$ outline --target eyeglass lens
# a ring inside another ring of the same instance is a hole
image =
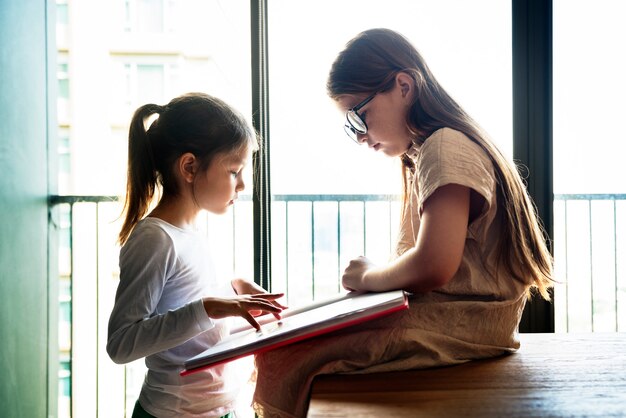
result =
[[[354,110],[348,111],[346,116],[349,123],[356,133],[365,134],[367,131],[367,126],[363,120]]]
[[[346,116],[346,124],[344,125],[344,129],[348,135],[353,140],[358,143],[358,139],[357,134],[366,134],[368,130],[367,125],[363,119],[363,117],[358,114],[358,111],[373,99],[379,92],[375,92],[351,109],[347,111]]]

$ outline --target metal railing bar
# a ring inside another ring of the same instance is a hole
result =
[[[289,302],[289,242],[289,226],[288,222],[289,218],[289,202],[285,200],[285,281],[286,279],[285,286],[285,295],[287,295],[287,299]]]
[[[337,272],[338,276],[337,291],[339,292],[341,289],[341,280],[342,276],[341,271],[341,201],[336,201],[337,207]]]
[[[74,239],[73,235],[74,219],[74,210],[73,205],[71,202],[69,205],[69,247],[70,251],[69,270],[69,279],[70,307],[69,318],[70,322],[69,329],[69,339],[70,343],[69,352],[69,412],[70,418],[73,416],[73,406],[74,402],[73,389],[74,377],[73,373],[74,341],[74,331],[73,327],[74,321],[74,302],[75,298],[74,291]]]
[[[311,201],[310,209],[311,211],[311,280],[312,278],[311,285],[311,293],[312,299],[315,299],[315,205],[314,201]]]
[[[618,268],[617,257],[618,253],[617,226],[617,203],[615,199],[613,202],[613,231],[614,253],[614,285],[615,319],[615,331],[618,332],[619,330],[619,317],[618,313],[619,311],[618,306],[619,302],[618,293],[619,289],[618,282]]]
[[[567,243],[568,235],[567,231],[568,231],[567,225],[568,213],[567,209],[568,205],[567,200],[564,203],[564,240],[565,244],[564,248],[565,266],[565,294],[566,326],[566,331],[569,332],[569,295],[569,284],[568,280],[569,274],[568,251],[568,247]]]
[[[96,361],[96,374],[95,378],[96,390],[96,405],[100,405],[99,392],[99,370],[100,372],[99,351],[100,344],[99,335],[99,302],[100,298],[99,291],[99,285],[100,281],[99,268],[100,263],[99,254],[99,234],[100,230],[99,225],[99,203],[95,204],[96,229],[95,233],[96,263],[95,270],[96,268],[96,299],[95,303],[96,319],[96,345],[95,349]],[[99,408],[96,408],[96,418],[99,418]]]
[[[392,194],[275,194],[271,196],[273,201],[361,201],[392,201],[399,200],[400,196]],[[108,195],[50,195],[48,199],[50,204],[89,202],[95,203],[106,202],[120,202],[123,200],[120,196]],[[241,194],[237,199],[241,201],[252,201],[252,196],[249,194]]]
[[[336,201],[343,202],[349,201],[356,202],[381,201],[391,201],[398,200],[399,196],[395,195],[375,194],[377,195],[354,194],[276,194],[278,195],[272,195],[272,201],[288,201],[292,202],[297,201],[307,202],[311,201],[320,202]]]
[[[626,200],[626,194],[554,194],[554,200]]]
[[[392,206],[390,201],[387,206],[388,206],[388,211],[389,231],[389,245],[390,253],[394,251],[393,244],[393,236],[392,232],[393,228],[391,227],[392,223]]]
[[[366,202],[364,201],[362,202],[363,210],[363,218],[362,216],[363,222],[363,254],[361,255],[365,256],[366,254],[366,242],[367,238],[366,231]]]
[[[593,255],[593,229],[592,208],[592,204],[590,199],[588,202],[589,224],[589,254],[590,272],[589,270],[590,278],[590,289],[591,311],[591,327],[592,333],[594,330],[594,317],[595,313],[594,304],[594,294]]]
[[[232,215],[232,220],[233,224],[232,231],[232,255],[233,253],[232,260],[232,270],[236,272],[236,257],[237,253],[236,248],[236,229],[237,231],[236,224],[236,212],[233,208]]]
[[[116,196],[109,196],[87,195],[84,196],[80,195],[49,195],[48,200],[49,204],[53,206],[58,204],[91,203],[114,202],[119,202],[121,201],[120,197]]]

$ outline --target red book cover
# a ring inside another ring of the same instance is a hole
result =
[[[249,325],[233,329],[231,335],[205,351],[185,362],[181,375],[187,375],[203,369],[243,357],[279,347],[364,322],[408,308],[408,298],[403,290],[374,293],[352,292],[309,304],[298,308],[283,310],[280,321],[269,314],[259,320],[261,331],[257,331]]]

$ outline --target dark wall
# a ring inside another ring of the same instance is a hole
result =
[[[51,5],[45,0],[0,0],[0,369],[2,373],[0,380],[0,414],[4,417],[46,417],[48,413],[48,384],[51,374],[48,363],[48,347],[52,338],[48,329],[49,310],[47,201],[48,189],[48,84],[47,10]]]

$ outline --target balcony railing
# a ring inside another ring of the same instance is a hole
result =
[[[560,282],[555,288],[555,305],[556,331],[564,331],[609,332],[626,330],[626,194],[555,194],[554,209],[554,245],[556,278]]]
[[[57,225],[59,237],[59,338],[60,344],[59,417],[92,416],[95,409],[103,417],[130,415],[145,372],[142,360],[126,366],[117,366],[110,361],[105,350],[108,317],[111,310],[119,277],[116,238],[120,225],[121,205],[115,197],[89,196],[54,196],[50,198],[53,222]],[[399,220],[399,203],[395,196],[381,195],[275,195],[272,204],[272,291],[286,291],[291,306],[339,292],[341,272],[351,258],[363,254],[383,263],[392,250]],[[626,247],[626,194],[592,195],[555,195],[554,243],[556,279],[560,282],[555,288],[556,331],[626,331]],[[219,261],[218,273],[229,277],[234,270],[239,275],[251,278],[253,273],[252,232],[252,201],[244,196],[229,214],[218,218],[207,215],[204,227],[215,251],[214,258]]]

